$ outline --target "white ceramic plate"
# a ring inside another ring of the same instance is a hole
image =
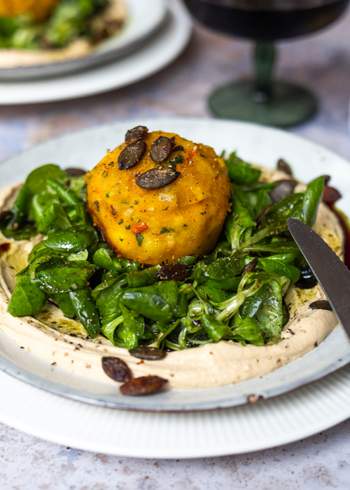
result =
[[[344,196],[339,205],[346,211],[350,209],[350,175],[348,163],[343,159],[323,148],[288,133],[264,127],[241,123],[210,120],[159,119],[148,121],[140,120],[88,130],[40,145],[0,165],[0,185],[5,185],[23,179],[32,168],[51,160],[67,166],[84,166],[89,169],[101,158],[107,148],[112,148],[121,142],[127,129],[141,123],[147,125],[151,130],[160,129],[176,132],[192,140],[211,144],[217,151],[237,149],[242,157],[270,167],[274,166],[278,158],[282,156],[292,163],[296,176],[305,181],[321,174],[332,174],[335,186],[341,190]],[[83,387],[81,379],[69,376],[58,368],[54,369],[42,362],[29,352],[19,351],[19,347],[0,328],[0,366],[3,371],[42,389],[70,398],[102,406],[140,410],[169,411],[201,410],[237,406],[245,403],[249,394],[256,394],[268,398],[284,393],[329,374],[350,361],[350,342],[339,325],[319,347],[296,361],[285,366],[262,378],[256,378],[237,384],[212,389],[190,390],[172,390],[150,397],[122,397],[107,377],[105,382],[93,383],[84,379]]]
[[[116,410],[91,406],[46,393],[0,373],[0,384],[2,392],[0,407],[0,422],[36,436],[62,445],[95,452],[129,457],[175,459],[208,457],[251,452],[274,447],[302,439],[329,428],[349,418],[350,414],[350,367],[347,367],[315,383],[284,396],[250,405],[210,412],[168,413],[153,413]]]
[[[127,16],[126,24],[118,34],[102,43],[97,46],[96,50],[87,55],[71,60],[28,66],[19,66],[9,69],[0,69],[0,80],[19,80],[33,78],[40,78],[50,76],[57,76],[85,69],[114,60],[129,53],[136,48],[159,28],[165,19],[167,11],[167,5],[166,0],[152,0],[152,9],[148,0],[126,0],[127,10]]]
[[[183,50],[189,41],[192,30],[192,22],[182,3],[178,0],[172,0],[169,4],[169,15],[159,30],[150,39],[145,41],[141,48],[116,61],[84,71],[78,72],[62,77],[22,81],[0,81],[0,105],[24,104],[48,102],[82,97],[126,86],[152,75],[163,68],[175,59]]]

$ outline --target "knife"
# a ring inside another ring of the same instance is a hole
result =
[[[325,293],[334,311],[350,339],[350,271],[319,235],[308,226],[296,219],[290,218],[288,221],[288,229]]]

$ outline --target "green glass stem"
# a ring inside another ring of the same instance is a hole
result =
[[[261,42],[257,42],[254,47],[255,76],[256,98],[256,102],[266,102],[272,95],[272,84],[274,68],[277,55],[277,51],[275,47],[272,43]]]
[[[317,111],[317,99],[308,88],[287,81],[274,79],[274,69],[278,51],[272,43],[264,42],[256,42],[254,49],[254,57],[255,73],[253,78],[237,80],[215,89],[209,96],[209,106],[212,113],[217,117],[247,121],[279,127],[290,127],[304,122],[314,116]]]

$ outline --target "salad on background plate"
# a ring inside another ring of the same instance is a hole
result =
[[[127,9],[125,0],[0,0],[0,69],[4,69],[36,65],[43,65],[54,62],[72,60],[85,56],[95,49],[101,42],[118,34],[125,24],[127,17]]]

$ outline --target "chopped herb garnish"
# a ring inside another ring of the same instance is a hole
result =
[[[175,230],[173,228],[163,227],[160,230],[160,234],[164,234],[174,232]]]
[[[138,233],[135,235],[138,246],[142,246],[142,245],[144,238],[143,234],[142,233]]]
[[[182,155],[178,155],[176,156],[168,162],[172,165],[181,164],[184,162],[184,157]]]

